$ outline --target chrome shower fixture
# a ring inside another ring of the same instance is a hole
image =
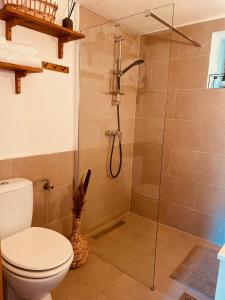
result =
[[[122,56],[122,48],[123,36],[116,36],[114,42],[115,40],[115,63],[116,69],[113,73],[113,77],[114,89],[110,93],[112,96],[112,106],[116,106],[117,124],[117,129],[113,130],[106,130],[105,135],[111,138],[112,142],[110,154],[109,165],[109,173],[112,178],[116,178],[119,176],[122,166],[123,155],[122,150],[122,134],[120,122],[120,96],[125,94],[121,92],[121,77],[133,67],[144,63],[144,60],[137,60],[132,63],[123,70],[121,70]],[[118,140],[119,152],[119,159],[117,168],[113,171],[113,160],[116,140]]]
[[[121,77],[132,68],[135,66],[139,65],[144,63],[144,60],[140,59],[141,60],[137,60],[132,63],[127,67],[123,70],[121,71],[120,69],[117,73],[117,89],[116,89],[118,93],[120,93],[121,85]]]
[[[122,71],[121,71],[119,75],[122,76],[128,71],[132,68],[137,65],[143,64],[144,62],[144,60],[140,59],[141,60],[137,60],[131,64]]]

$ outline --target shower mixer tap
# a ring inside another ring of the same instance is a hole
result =
[[[113,137],[118,136],[121,142],[122,138],[122,131],[116,130],[107,130],[105,133],[106,136],[115,136]]]

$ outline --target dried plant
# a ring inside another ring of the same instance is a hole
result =
[[[70,0],[68,0],[68,18],[70,18],[74,10],[76,4],[75,0],[72,0],[70,4]]]
[[[88,171],[84,181],[83,178],[81,178],[77,189],[74,196],[73,201],[73,212],[74,216],[76,219],[80,219],[81,217],[81,216],[85,202],[85,196],[87,192],[88,187],[91,174],[91,170],[88,170]]]

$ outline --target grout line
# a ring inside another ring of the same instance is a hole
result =
[[[175,205],[176,206],[180,207],[185,208],[194,212],[196,212],[206,216],[211,217],[225,221],[225,216],[224,218],[220,216],[213,214],[211,214],[201,210],[187,206],[181,205],[175,202],[171,201],[165,201],[166,203]]]
[[[195,198],[194,207],[197,211],[197,199],[198,187],[198,183],[196,180],[195,185]]]
[[[178,90],[175,90],[174,94],[175,92],[174,97],[173,112],[172,117],[173,115],[173,119],[175,119],[176,106],[177,102],[177,98]]]
[[[201,123],[201,130],[200,137],[199,146],[198,150],[201,151],[202,148],[203,136],[204,131],[205,123],[203,120]]]
[[[13,159],[10,159],[10,177],[13,177]]]

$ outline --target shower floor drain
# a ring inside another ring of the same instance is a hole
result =
[[[107,228],[96,234],[92,236],[92,238],[97,239],[98,239],[104,236],[112,231],[125,224],[125,222],[124,221],[120,221],[115,224]]]
[[[180,300],[198,300],[198,299],[186,293],[185,293],[181,296]]]

